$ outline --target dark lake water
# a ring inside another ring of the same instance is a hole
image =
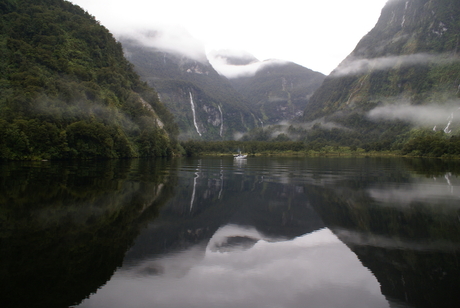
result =
[[[0,164],[0,306],[5,307],[48,307],[114,308],[123,307],[277,308],[300,307],[312,308],[409,307],[460,307],[460,163],[434,160],[383,158],[278,158],[266,157],[235,161],[231,158],[214,158],[163,160],[128,160],[76,163],[52,162],[21,162]]]

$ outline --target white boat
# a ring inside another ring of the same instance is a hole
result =
[[[241,154],[234,155],[234,159],[246,159],[247,157],[247,155],[244,155],[240,153]]]
[[[245,155],[241,154],[241,152],[238,148],[238,154],[236,154],[234,155],[234,159],[246,159],[247,157],[247,155]]]

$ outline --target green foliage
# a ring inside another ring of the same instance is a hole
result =
[[[159,150],[148,152],[154,155],[170,155],[175,146],[178,130],[172,115],[159,100],[157,93],[138,78],[131,65],[124,57],[120,42],[116,42],[111,33],[81,8],[63,0],[16,0],[0,6],[3,13],[0,18],[0,49],[2,56],[0,63],[0,121],[2,138],[0,159],[28,159],[99,158],[130,157],[148,153],[137,148],[140,133],[148,134],[150,139],[158,138]],[[160,122],[165,124],[163,129],[159,128]]]
[[[239,150],[244,153],[248,153],[252,155],[256,154],[265,153],[265,154],[286,152],[288,151],[299,152],[306,149],[304,142],[294,141],[279,141],[275,142],[253,141],[200,141],[190,140],[181,143],[181,145],[184,149],[187,156],[196,156],[205,153],[228,154],[237,154]]]
[[[448,137],[442,132],[437,133],[429,133],[411,138],[402,148],[402,154],[407,155],[413,156],[430,157],[460,157],[460,136],[452,136]]]

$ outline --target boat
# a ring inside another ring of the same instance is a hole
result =
[[[241,154],[241,152],[242,151],[238,150],[238,154],[236,154],[234,155],[234,159],[246,159],[247,157],[247,155]]]
[[[244,155],[240,153],[241,154],[234,155],[234,159],[246,159],[247,157],[247,155]]]

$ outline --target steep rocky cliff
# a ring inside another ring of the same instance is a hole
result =
[[[288,121],[296,117],[303,115],[303,111],[313,93],[322,83],[325,77],[322,73],[316,72],[292,62],[278,61],[266,64],[261,63],[261,67],[252,75],[246,76],[241,76],[229,79],[234,88],[241,94],[249,106],[259,114],[261,119],[265,125],[276,124],[283,121]]]
[[[152,31],[145,33],[138,33],[134,36],[124,36],[120,38],[127,57],[135,66],[136,70],[145,81],[159,92],[161,99],[175,116],[180,128],[180,139],[192,139],[215,140],[232,139],[259,125],[259,120],[249,108],[243,102],[240,95],[234,90],[226,78],[218,74],[207,59],[204,52],[190,55],[185,45],[179,52],[157,47],[155,42],[158,38],[158,32]]]
[[[304,112],[303,122],[314,121],[331,122],[351,130],[359,129],[362,138],[379,140],[383,135],[392,138],[405,132],[414,127],[453,133],[458,129],[458,112],[460,92],[460,4],[454,0],[390,0],[383,9],[377,24],[359,43],[354,50],[326,79],[310,100]],[[387,132],[391,130],[395,130],[391,135]]]

